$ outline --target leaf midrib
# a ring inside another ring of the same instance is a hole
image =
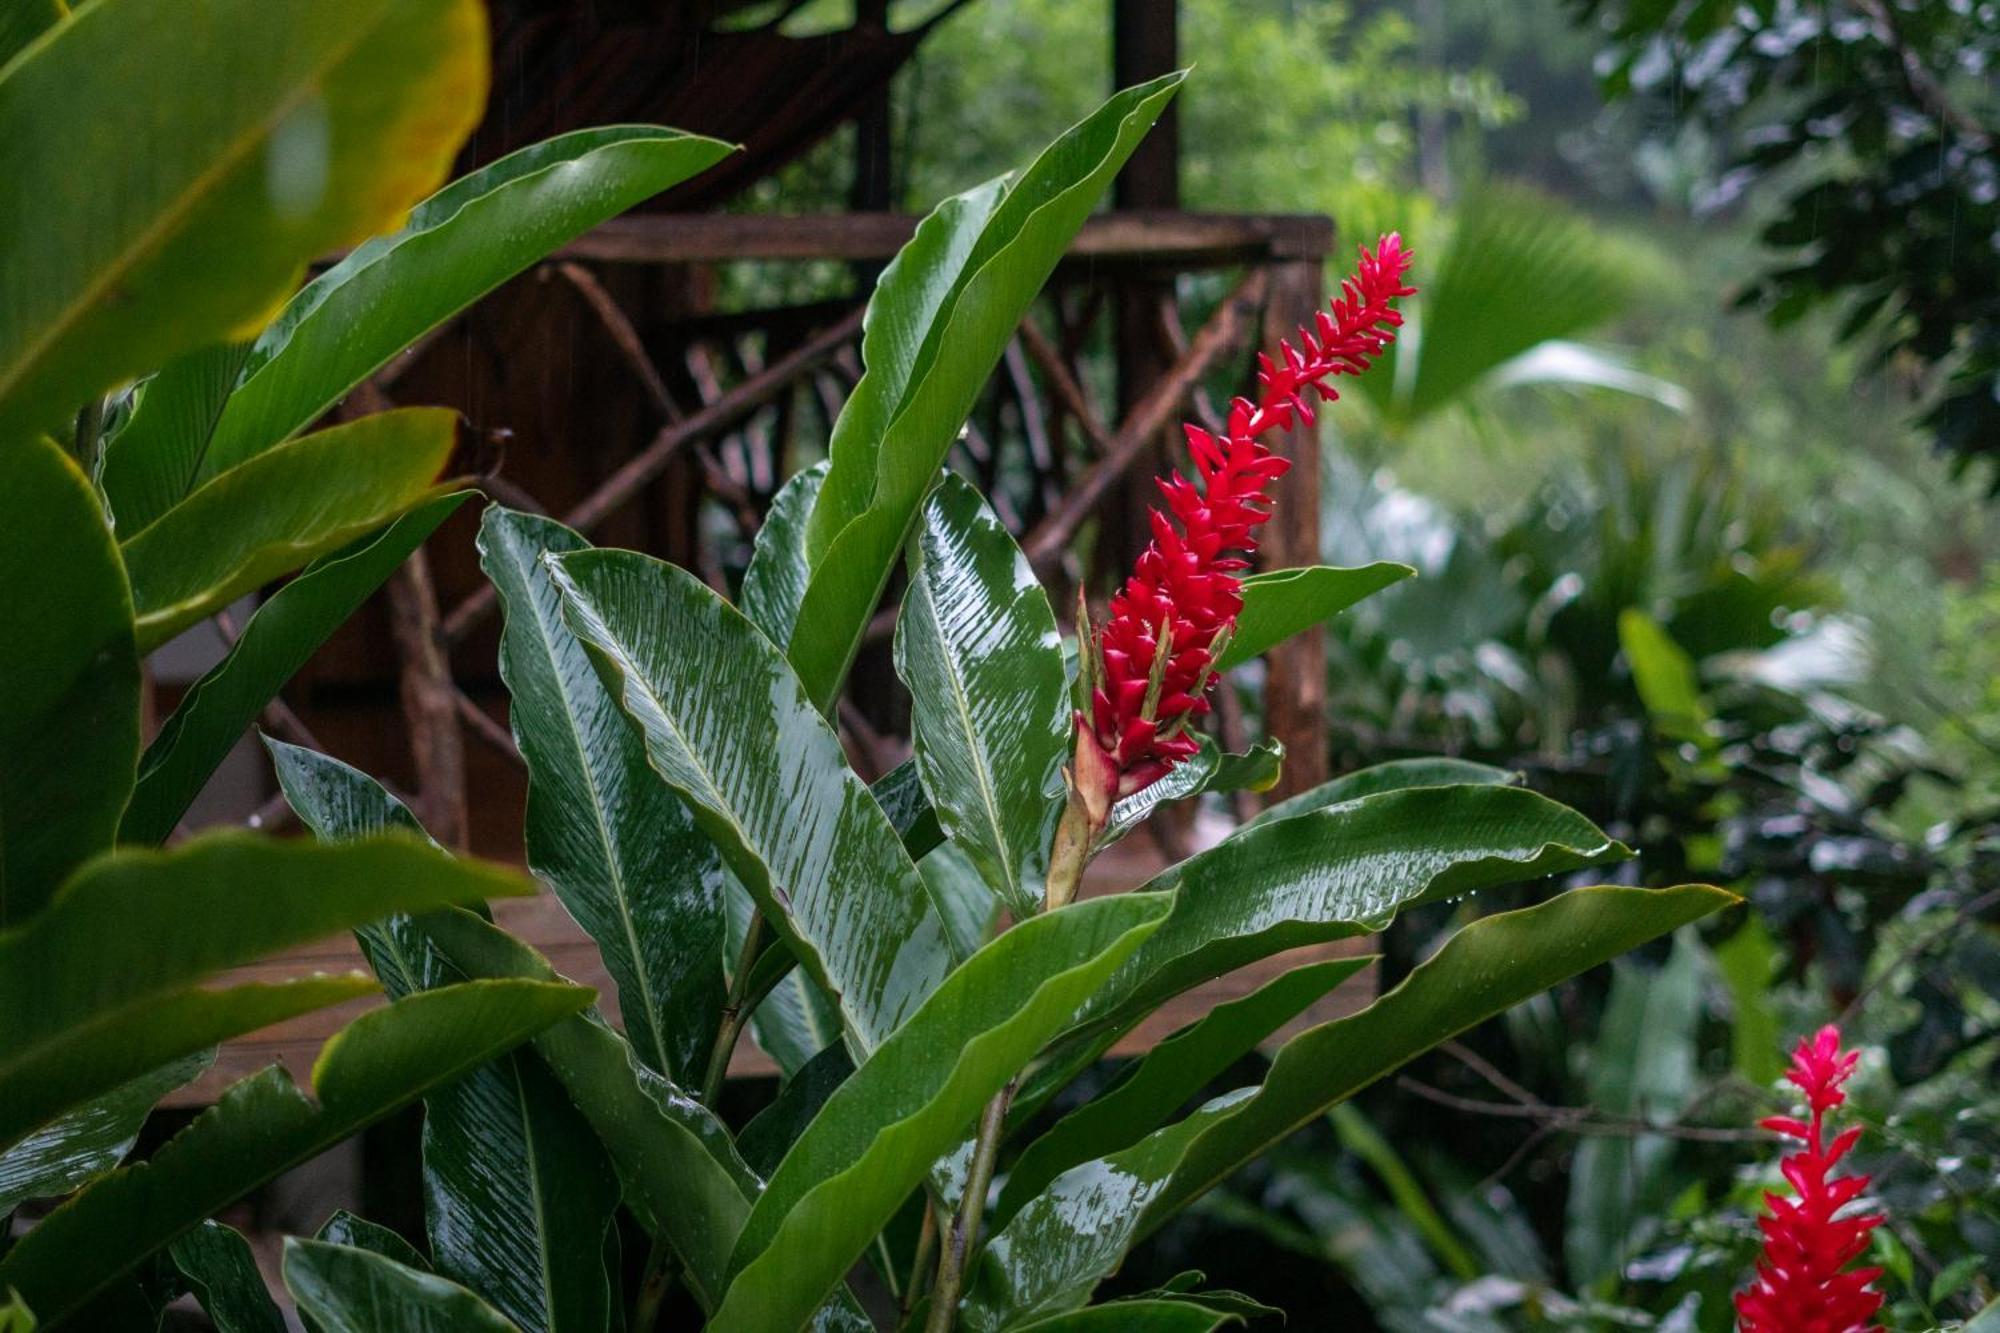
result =
[[[930,578],[933,562],[922,553],[923,543],[920,536],[916,544],[920,559],[923,596],[916,598],[932,627],[956,712],[966,739],[975,783],[1000,862],[997,870],[1003,877],[1011,874],[1016,858],[1003,824],[991,778],[991,758],[973,721],[968,690],[947,637]]]

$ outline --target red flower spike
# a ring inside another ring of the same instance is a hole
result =
[[[1092,811],[1147,787],[1200,748],[1188,724],[1207,712],[1214,663],[1243,606],[1238,577],[1256,548],[1256,531],[1271,515],[1269,485],[1290,470],[1290,461],[1272,454],[1258,437],[1315,419],[1308,391],[1322,403],[1338,399],[1328,379],[1363,372],[1394,340],[1402,319],[1392,302],[1416,291],[1403,280],[1411,257],[1398,234],[1387,234],[1372,252],[1363,246],[1356,272],[1342,282],[1341,294],[1274,357],[1260,356],[1259,401],[1237,398],[1230,406],[1226,434],[1217,435],[1190,424],[1184,427],[1198,486],[1178,472],[1157,482],[1166,508],[1151,511],[1152,541],[1111,603],[1109,619],[1095,638],[1096,661],[1086,671],[1088,711],[1076,713],[1078,759],[1072,779],[1105,786],[1081,793]]]
[[[1829,1179],[1829,1173],[1861,1135],[1858,1126],[1842,1131],[1829,1145],[1824,1136],[1825,1114],[1846,1102],[1842,1085],[1854,1070],[1859,1055],[1840,1052],[1840,1033],[1830,1024],[1797,1045],[1787,1077],[1805,1095],[1811,1122],[1781,1116],[1768,1118],[1761,1125],[1803,1145],[1782,1161],[1783,1173],[1798,1194],[1794,1200],[1766,1194],[1770,1215],[1758,1220],[1765,1242],[1752,1285],[1735,1296],[1740,1333],[1881,1333],[1873,1319],[1884,1298],[1870,1287],[1880,1268],[1841,1271],[1867,1248],[1869,1233],[1884,1220],[1878,1215],[1838,1215],[1870,1182],[1866,1175]]]

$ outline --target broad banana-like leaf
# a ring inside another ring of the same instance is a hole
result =
[[[1025,556],[971,483],[947,473],[925,502],[908,548],[909,584],[896,625],[893,655],[899,677],[911,691],[914,760],[941,826],[1018,919],[1039,911],[1049,849],[1064,804],[1059,771],[1068,748],[1068,692],[1059,632],[1046,595]]]
[[[200,476],[216,475],[302,429],[404,348],[505,281],[588,229],[708,168],[733,150],[726,143],[655,126],[623,125],[580,130],[525,147],[453,182],[415,207],[400,231],[367,241],[299,292],[250,348],[239,385],[220,416]]]
[[[284,1249],[283,1278],[303,1318],[310,1319],[322,1333],[518,1333],[518,1327],[468,1289],[431,1273],[403,1265],[370,1250],[287,1237]]]
[[[438,183],[482,111],[487,83],[486,16],[478,0],[161,0],[85,7],[7,66],[0,84],[0,257],[0,285],[10,296],[0,315],[0,437],[59,420],[92,396],[198,346],[241,337],[262,324],[310,259],[392,225]]]
[[[212,1062],[212,1052],[203,1051],[179,1058],[82,1105],[37,1130],[0,1155],[0,1217],[9,1214],[24,1201],[58,1197],[73,1191],[92,1177],[117,1165],[134,1144],[148,1114],[161,1097],[199,1076]]]
[[[1262,824],[1394,790],[1422,787],[1471,785],[1515,785],[1521,781],[1521,773],[1456,758],[1397,759],[1354,771],[1283,800],[1258,813],[1249,823]]]
[[[71,15],[66,0],[20,0],[0,12],[0,69],[43,34]],[[0,1329],[6,1328],[5,1320],[0,1318]]]
[[[743,577],[739,603],[744,615],[782,651],[786,647],[810,576],[810,566],[806,543],[806,526],[826,476],[829,465],[823,461],[792,476],[777,491],[754,540],[752,554]]]
[[[1144,822],[1159,806],[1212,791],[1268,790],[1280,776],[1285,751],[1282,743],[1274,740],[1261,742],[1242,754],[1222,752],[1211,738],[1203,736],[1197,752],[1144,789],[1115,802],[1098,846],[1113,844]]]
[[[934,990],[955,959],[938,910],[897,835],[863,782],[848,768],[839,742],[779,653],[757,629],[689,572],[632,552],[590,550],[549,558],[567,621],[587,647],[614,697],[643,733],[650,765],[673,787],[808,974],[836,997],[859,1056],[878,1044]]]
[[[827,1099],[855,1071],[853,1062],[844,1045],[836,1040],[806,1063],[784,1085],[775,1099],[746,1124],[737,1136],[737,1146],[746,1163],[762,1177],[773,1172],[810,1122],[821,1112]]]
[[[789,647],[791,660],[816,707],[830,710],[930,486],[980,390],[1024,314],[1106,186],[1180,85],[1182,74],[1171,74],[1120,93],[1047,149],[997,202],[974,238],[901,379],[908,383],[882,429],[856,430],[857,449],[835,456],[808,532],[814,567]],[[886,331],[898,319],[910,330],[922,322],[920,309],[884,310],[878,318]],[[941,262],[936,279],[954,266]]]
[[[1232,1172],[1309,1121],[1438,1043],[1576,974],[1738,900],[1722,890],[1698,885],[1656,890],[1607,886],[1573,889],[1531,908],[1488,916],[1465,927],[1393,990],[1360,1013],[1309,1029],[1282,1046],[1261,1087],[1238,1090],[1120,1152],[1073,1167],[1023,1207],[993,1240],[976,1267],[967,1319],[974,1328],[1007,1327],[1018,1313],[1081,1300],[1096,1281],[1115,1269],[1128,1249]],[[1111,1207],[1088,1206],[1098,1188],[1115,1189]]]
[[[217,1103],[148,1159],[98,1178],[29,1231],[0,1261],[0,1288],[15,1287],[45,1321],[60,1322],[150,1254],[252,1189],[401,1107],[472,1070],[590,1003],[590,990],[538,981],[477,981],[417,994],[358,1017],[324,1045],[312,1073],[317,1101],[305,1095],[277,1065],[231,1086]]]
[[[470,493],[460,492],[425,503],[379,532],[316,562],[262,603],[242,627],[240,637],[221,661],[190,688],[142,756],[137,785],[120,827],[121,842],[163,843],[222,760],[267,703],[326,640]]]
[[[169,1248],[172,1261],[187,1280],[203,1310],[219,1333],[285,1333],[286,1322],[269,1293],[248,1242],[237,1230],[209,1219],[180,1236]]]
[[[699,1087],[723,1002],[721,871],[715,852],[675,793],[648,764],[645,741],[600,681],[567,623],[543,556],[589,548],[580,536],[551,520],[492,506],[483,517],[479,541],[483,567],[499,593],[506,617],[499,666],[512,695],[511,724],[530,776],[525,832],[529,864],[597,943],[619,992],[626,1032],[643,1060],[667,1077]]]
[[[211,434],[235,385],[250,348],[248,341],[214,344],[181,355],[140,385],[129,421],[106,444],[101,483],[117,529],[125,533],[138,533],[183,499],[194,484]]]
[[[335,1209],[313,1238],[334,1244],[369,1250],[419,1271],[430,1271],[430,1265],[415,1248],[398,1233],[386,1227],[359,1217],[345,1209]]]
[[[617,1297],[606,1269],[607,1242],[619,1200],[617,1182],[590,1129],[538,1061],[518,1051],[502,1057],[427,1096],[422,1149],[427,1226],[437,1271],[474,1289],[530,1333],[602,1329],[611,1321]],[[324,755],[268,741],[287,799],[321,841],[344,842],[394,827],[423,832],[410,811],[367,775]],[[441,957],[424,930],[426,917],[397,916],[358,930],[365,954],[393,998],[447,983],[463,976]]]
[[[1631,853],[1572,810],[1522,789],[1498,785],[1399,790],[1245,829],[1161,874],[1148,887],[1175,890],[1175,910],[1093,1006],[1092,1017],[1122,1026],[1194,984],[1283,949],[1380,930],[1405,908],[1494,886],[1626,859]]]
[[[41,908],[74,866],[110,845],[132,788],[139,741],[140,680],[126,576],[89,481],[55,444],[44,440],[0,440],[7,481],[0,488],[0,585],[8,589],[8,644],[0,654],[0,927],[23,921]]]
[[[1022,922],[971,957],[832,1094],[784,1158],[750,1212],[731,1258],[728,1291],[711,1324],[716,1333],[796,1327],[818,1309],[897,1208],[938,1159],[954,1147],[982,1106],[1010,1082],[1033,1054],[1161,921],[1168,903],[1160,895],[1131,894],[1088,901]]]
[[[291,442],[201,487],[145,529],[125,537],[121,549],[130,576],[140,650],[146,652],[245,593],[376,530],[436,494],[457,440],[457,416],[447,409],[410,408],[370,416]]]
[[[925,856],[943,842],[945,836],[923,785],[914,760],[907,760],[871,784],[871,792],[901,838],[911,857],[920,863]]]
[[[0,1145],[11,1144],[28,1130],[169,1061],[269,1023],[373,990],[365,977],[321,977],[279,986],[254,984],[207,991],[196,984],[214,973],[382,916],[533,892],[530,881],[496,867],[456,860],[407,838],[385,838],[335,847],[276,841],[238,832],[223,832],[194,839],[168,852],[117,852],[84,866],[42,915],[0,936],[0,1010],[10,1017],[0,1036]]]
[[[1247,576],[1242,582],[1243,605],[1229,643],[1217,661],[1217,671],[1224,671],[1258,656],[1297,633],[1313,628],[1377,591],[1417,574],[1411,566],[1390,562],[1379,562],[1356,568],[1314,566],[1279,570]]]
[[[1169,1037],[1124,1069],[1113,1085],[1059,1121],[1021,1154],[1009,1171],[995,1219],[1002,1222],[1073,1165],[1126,1148],[1172,1116],[1177,1109],[1267,1037],[1375,959],[1365,956],[1327,960],[1292,968],[1244,997],[1224,1003]]]

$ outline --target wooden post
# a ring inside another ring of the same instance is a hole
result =
[[[1322,783],[1328,778],[1326,703],[1327,652],[1323,631],[1300,634],[1267,653],[1266,731],[1287,747],[1282,778],[1268,796],[1273,802]],[[1295,465],[1277,488],[1275,512],[1260,552],[1265,569],[1319,564],[1320,451],[1318,429],[1300,424],[1274,441],[1274,447]],[[1285,259],[1272,266],[1263,347],[1274,356],[1281,338],[1291,338],[1298,325],[1310,321],[1322,303],[1324,277],[1319,259]]]

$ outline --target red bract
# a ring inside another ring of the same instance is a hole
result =
[[[1826,1143],[1823,1132],[1825,1113],[1846,1101],[1841,1086],[1856,1067],[1857,1054],[1840,1052],[1840,1032],[1830,1024],[1797,1046],[1788,1077],[1807,1097],[1810,1123],[1787,1117],[1771,1117],[1760,1124],[1804,1145],[1784,1159],[1781,1170],[1798,1194],[1794,1200],[1766,1193],[1770,1215],[1758,1221],[1766,1241],[1753,1284],[1735,1297],[1741,1333],[1880,1333],[1872,1319],[1884,1298],[1868,1285],[1882,1272],[1878,1267],[1841,1271],[1867,1247],[1869,1234],[1882,1220],[1881,1215],[1836,1215],[1868,1187],[1866,1175],[1829,1179],[1831,1171],[1861,1135],[1860,1127],[1851,1127]]]
[[[1179,473],[1158,483],[1172,518],[1156,507],[1151,513],[1153,539],[1111,605],[1110,618],[1092,644],[1085,623],[1085,680],[1090,716],[1078,712],[1075,778],[1097,824],[1113,799],[1146,788],[1199,748],[1188,724],[1209,710],[1206,694],[1214,668],[1243,604],[1238,580],[1256,546],[1255,529],[1271,516],[1269,485],[1289,469],[1290,462],[1271,453],[1258,437],[1315,419],[1308,391],[1324,403],[1338,399],[1330,378],[1363,372],[1393,340],[1402,320],[1392,302],[1415,291],[1402,280],[1410,258],[1398,234],[1390,233],[1371,251],[1362,246],[1357,271],[1343,282],[1341,294],[1273,358],[1261,356],[1259,401],[1237,398],[1230,407],[1226,433],[1219,436],[1192,425],[1184,426],[1199,487]]]

